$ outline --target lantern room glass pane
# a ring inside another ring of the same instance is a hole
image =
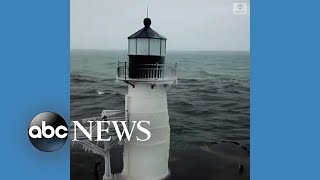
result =
[[[150,39],[150,55],[160,56],[160,51],[161,47],[160,46],[161,40],[159,39]]]
[[[130,39],[128,40],[129,46],[128,54],[131,55],[136,55],[136,39]]]
[[[148,55],[149,45],[149,39],[145,38],[137,38],[137,55]]]
[[[165,56],[166,54],[166,40],[161,40],[161,56]]]

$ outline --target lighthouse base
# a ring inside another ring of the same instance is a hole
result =
[[[157,86],[152,89],[149,84],[141,83],[136,83],[135,88],[128,86],[128,93],[126,96],[126,108],[129,117],[128,121],[129,127],[133,127],[132,122],[138,122],[143,120],[149,122],[149,125],[144,128],[147,128],[151,135],[147,141],[140,141],[137,139],[133,138],[124,142],[123,162],[123,169],[121,176],[126,180],[156,180],[165,179],[169,176],[168,165],[170,145],[170,128],[165,87],[161,86]],[[132,133],[132,137],[145,137],[145,134],[133,128]]]

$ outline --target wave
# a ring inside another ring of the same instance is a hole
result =
[[[89,76],[80,75],[76,74],[71,74],[70,79],[72,84],[73,83],[82,83],[84,82],[93,83],[98,81],[94,78]]]
[[[105,94],[105,91],[97,91],[98,96],[99,95],[101,95]]]

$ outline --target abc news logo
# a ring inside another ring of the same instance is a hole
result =
[[[28,133],[30,141],[33,145],[33,146],[42,151],[49,152],[55,151],[61,148],[65,143],[67,139],[68,135],[68,127],[64,119],[59,115],[55,113],[51,112],[45,112],[38,114],[31,122],[29,126]]]
[[[46,152],[50,152],[55,151],[61,148],[65,143],[68,137],[68,127],[64,119],[59,115],[55,113],[51,112],[44,112],[37,115],[31,122],[28,129],[28,133],[30,141],[36,148],[42,151]],[[132,121],[132,128],[130,132],[126,124],[126,121],[96,121],[97,125],[97,139],[94,141],[110,141],[111,137],[107,139],[103,139],[102,132],[109,133],[109,126],[112,124],[120,141],[125,137],[129,142],[134,128],[136,128],[144,134],[145,134],[144,138],[140,138],[136,136],[137,141],[146,141],[151,138],[151,134],[149,130],[145,128],[140,124],[146,123],[150,126],[150,121]],[[93,121],[87,121],[90,123],[89,132],[77,121],[72,121],[74,124],[74,139],[71,141],[79,141],[77,138],[77,128],[92,142],[92,125]],[[122,133],[118,125],[119,122],[122,124]],[[104,125],[109,125],[104,129]]]
[[[233,3],[233,14],[238,15],[244,15],[248,14],[248,4],[246,3]]]

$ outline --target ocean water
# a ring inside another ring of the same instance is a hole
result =
[[[245,147],[250,149],[250,52],[192,51],[167,51],[166,63],[178,63],[178,84],[170,88],[167,92],[168,103],[171,131],[171,149],[173,155],[186,147],[201,147],[206,144],[211,144],[215,142],[228,141],[236,142]],[[72,50],[71,53],[71,120],[78,120],[85,118],[99,116],[102,110],[109,109],[124,109],[124,96],[127,92],[127,85],[123,83],[115,81],[117,61],[127,61],[127,51],[78,50]],[[213,175],[209,175],[202,178],[213,177]],[[190,153],[185,156],[190,159]],[[203,155],[203,160],[207,157]],[[171,163],[172,168],[175,165]]]

